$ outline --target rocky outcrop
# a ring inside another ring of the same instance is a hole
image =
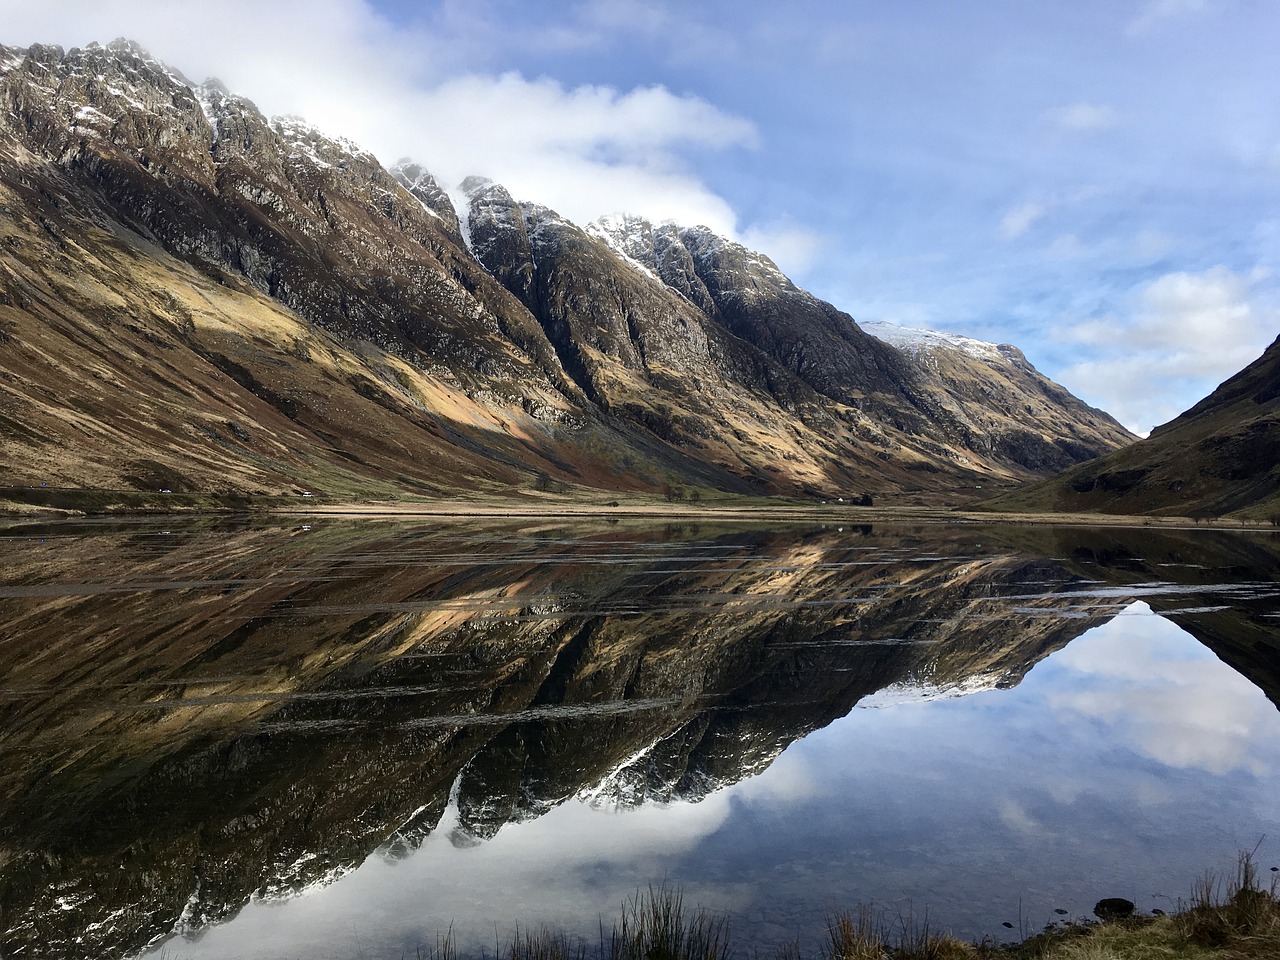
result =
[[[908,376],[927,416],[946,425],[962,447],[1005,462],[1013,462],[1034,473],[1053,473],[1131,443],[1137,439],[1106,413],[1091,407],[1036,370],[1017,347],[881,323],[865,323],[862,329],[898,350],[909,362]]]

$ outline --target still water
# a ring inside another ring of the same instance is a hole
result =
[[[489,952],[515,930],[549,925],[594,940],[636,890],[665,883],[730,920],[732,939],[745,953],[816,942],[832,912],[865,903],[973,938],[1011,939],[1114,895],[1169,910],[1205,869],[1229,870],[1239,850],[1254,850],[1264,871],[1280,861],[1280,540],[1270,534],[959,525],[803,527],[343,523],[233,525],[169,522],[9,529],[0,549],[0,901],[4,957],[401,958],[448,932],[464,952]]]

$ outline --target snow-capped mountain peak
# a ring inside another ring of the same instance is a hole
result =
[[[932,352],[936,350],[957,350],[975,358],[995,362],[1008,362],[1013,348],[954,334],[918,328],[904,327],[881,321],[860,321],[859,326],[866,332],[880,340],[908,353]]]

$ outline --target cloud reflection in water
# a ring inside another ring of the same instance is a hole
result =
[[[619,810],[572,799],[536,819],[503,827],[493,839],[471,846],[450,843],[453,809],[418,852],[394,863],[376,855],[340,882],[284,904],[254,904],[197,943],[168,943],[168,958],[400,956],[451,927],[461,945],[488,948],[509,936],[513,925],[564,925],[594,941],[600,916],[610,921],[621,901],[648,883],[679,883],[689,901],[732,913],[738,941],[762,945],[819,930],[829,912],[862,901],[897,911],[927,909],[931,923],[973,937],[999,932],[1002,919],[1038,929],[1058,907],[1083,916],[1101,895],[1127,896],[1144,908],[1170,905],[1200,872],[1280,831],[1280,818],[1265,798],[1280,795],[1280,715],[1259,691],[1175,625],[1139,602],[1034,667],[1018,687],[859,710],[795,744],[764,772],[695,803],[679,802]],[[1259,855],[1275,858],[1278,846],[1272,841]]]
[[[1257,738],[1276,712],[1263,694],[1243,677],[1222,665],[1212,653],[1171,622],[1151,615],[1150,607],[1138,600],[1119,618],[1080,637],[1044,666],[1061,671],[1063,680],[1050,699],[1058,710],[1072,711],[1107,725],[1112,743],[1123,743],[1160,763],[1179,768],[1195,767],[1219,775],[1238,768],[1262,775],[1268,772],[1269,759]]]

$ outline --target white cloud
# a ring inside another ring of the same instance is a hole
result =
[[[1258,357],[1280,330],[1280,308],[1266,300],[1255,288],[1266,276],[1258,271],[1243,276],[1219,265],[1201,273],[1173,272],[1149,281],[1132,293],[1124,315],[1111,314],[1073,323],[1060,333],[1062,339],[1094,348],[1095,358],[1070,367],[1059,376],[1069,388],[1101,406],[1136,432],[1143,434],[1180,413],[1186,406],[1175,400],[1155,401],[1154,397],[1169,396],[1166,388],[1171,380],[1185,382],[1196,400]]]
[[[1140,294],[1141,311],[1138,321],[1127,330],[1126,338],[1136,346],[1151,348],[1174,347],[1202,352],[1209,368],[1221,373],[1232,372],[1256,355],[1255,345],[1272,324],[1259,315],[1259,310],[1250,300],[1251,277],[1237,275],[1222,265],[1198,274],[1179,272],[1167,274],[1145,285]]]
[[[765,252],[779,267],[782,271],[793,279],[804,274],[816,260],[820,252],[829,241],[821,235],[808,228],[783,223],[750,225],[741,233],[741,242],[750,248]]]
[[[1007,211],[1000,221],[1000,232],[1006,240],[1016,239],[1027,233],[1031,228],[1051,214],[1064,209],[1069,210],[1095,200],[1103,193],[1095,185],[1085,183],[1070,190],[1050,191],[1025,202]]]
[[[1000,229],[1003,236],[1007,239],[1015,239],[1026,233],[1035,223],[1043,218],[1048,212],[1048,206],[1039,202],[1029,201],[1007,212],[1000,222]]]
[[[1049,118],[1053,125],[1062,130],[1075,133],[1091,133],[1115,127],[1119,122],[1119,117],[1115,109],[1107,105],[1080,102],[1050,111]]]
[[[463,71],[471,53],[482,44],[484,10],[472,14],[446,3],[429,23],[396,28],[376,15],[364,0],[225,0],[218,5],[184,0],[158,4],[145,0],[72,0],[56,5],[0,0],[0,22],[5,23],[5,43],[52,42],[70,46],[127,35],[196,80],[215,74],[269,114],[299,114],[331,134],[353,139],[387,163],[408,155],[422,163],[447,187],[476,172],[504,183],[517,198],[542,203],[580,224],[617,209],[690,223],[699,222],[732,236],[736,225],[732,208],[692,173],[683,158],[686,150],[722,150],[754,146],[755,126],[696,97],[678,95],[656,84],[624,91],[604,86],[567,87],[553,80]],[[637,5],[612,2],[591,7],[602,28],[620,29]]]
[[[1170,395],[1164,375],[1153,372],[1145,358],[1121,357],[1122,358],[1088,360],[1071,365],[1054,378],[1073,393],[1105,411],[1137,435],[1146,437],[1154,427],[1173,419],[1188,406]]]

